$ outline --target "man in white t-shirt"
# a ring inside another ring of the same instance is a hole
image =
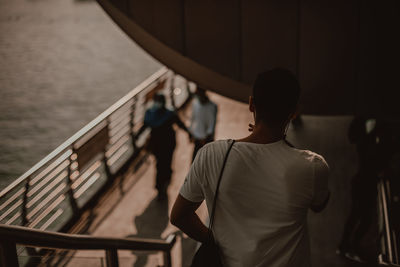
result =
[[[199,149],[206,144],[214,140],[215,129],[217,112],[217,105],[209,99],[204,89],[198,87],[196,91],[195,97],[193,101],[192,107],[191,122],[189,130],[193,139],[194,145],[194,149],[192,159],[193,161]]]
[[[308,209],[318,212],[324,208],[329,198],[328,181],[328,166],[323,157],[311,151],[296,149],[285,141],[286,128],[296,110],[300,92],[300,88],[294,75],[285,69],[275,69],[258,75],[253,88],[253,95],[250,99],[250,110],[254,115],[256,125],[250,125],[251,134],[247,137],[236,141],[231,150],[227,160],[219,189],[212,232],[214,239],[220,250],[223,266],[236,267],[266,266],[271,267],[285,266],[302,267],[310,267],[310,255],[307,228],[307,215]],[[192,238],[201,242],[208,242],[208,229],[201,221],[195,212],[204,199],[210,214],[219,175],[229,143],[224,140],[209,143],[200,150],[194,161],[178,196],[171,213],[171,222]]]

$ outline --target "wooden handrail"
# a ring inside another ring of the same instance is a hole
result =
[[[166,240],[157,239],[129,238],[96,237],[87,235],[81,235],[44,231],[25,227],[0,224],[0,267],[19,267],[16,244],[31,247],[38,247],[56,249],[89,250],[104,250],[106,254],[107,267],[119,267],[118,250],[153,251],[159,251],[164,253],[164,267],[171,267],[171,250],[176,241],[176,236],[173,234],[168,236]]]
[[[0,224],[0,233],[1,239],[0,243],[4,242],[18,244],[26,246],[62,249],[87,250],[125,250],[148,251],[160,251],[167,252],[171,250],[176,240],[176,235],[169,235],[165,240],[159,239],[129,238],[97,237],[86,235],[69,234],[63,233],[44,231],[25,227]]]

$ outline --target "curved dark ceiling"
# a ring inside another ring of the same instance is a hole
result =
[[[302,113],[327,115],[350,114],[357,112],[374,112],[386,114],[400,114],[397,105],[397,93],[400,89],[400,33],[400,1],[394,0],[291,0],[287,1],[275,0],[218,0],[97,0],[114,21],[134,40],[153,56],[168,67],[208,89],[237,100],[246,101],[251,92],[251,85],[258,73],[275,67],[288,68],[298,75],[303,90],[302,97]]]

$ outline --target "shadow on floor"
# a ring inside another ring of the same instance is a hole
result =
[[[147,238],[160,239],[162,234],[168,225],[169,221],[168,210],[168,199],[160,201],[155,198],[150,203],[143,213],[135,218],[133,222],[137,230],[137,234],[126,236],[129,237],[134,237]],[[182,242],[181,243],[182,267],[190,266],[192,259],[197,248],[197,242],[190,238],[184,235],[179,231],[175,232],[178,237],[178,242]],[[137,256],[137,259],[133,266],[136,267],[142,267],[148,265],[149,258],[149,254],[137,252],[132,253]]]
[[[129,237],[134,237],[147,238],[160,239],[163,232],[168,225],[168,199],[160,201],[153,199],[143,213],[135,218],[133,223],[137,230],[137,234],[126,236]],[[138,257],[133,267],[141,267],[146,265],[148,261],[148,253],[139,253],[133,252]]]

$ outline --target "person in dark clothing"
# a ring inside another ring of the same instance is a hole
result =
[[[352,201],[350,214],[345,225],[341,242],[337,251],[337,253],[359,262],[365,261],[374,260],[376,255],[369,255],[362,250],[362,240],[369,230],[373,222],[377,215],[377,184],[379,176],[383,170],[390,154],[388,150],[384,128],[381,122],[372,117],[364,116],[356,116],[351,123],[348,134],[350,142],[356,145],[359,162],[358,170],[351,182],[351,195]]]
[[[144,124],[139,131],[137,135],[138,136],[147,128],[151,128],[151,131],[148,146],[149,151],[152,152],[156,159],[156,188],[158,192],[158,199],[161,200],[165,199],[167,195],[166,191],[171,179],[172,171],[171,167],[174,149],[176,145],[175,132],[172,125],[175,124],[184,130],[189,133],[188,129],[186,127],[175,112],[170,110],[165,107],[165,95],[158,93],[153,98],[154,103],[150,108],[145,111]]]

